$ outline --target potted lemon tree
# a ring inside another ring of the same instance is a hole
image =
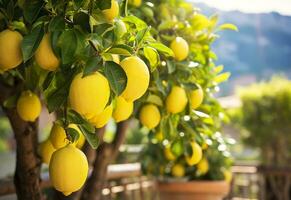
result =
[[[144,172],[158,178],[157,186],[159,190],[161,199],[222,199],[229,192],[230,171],[231,161],[227,146],[234,141],[224,138],[220,132],[220,126],[225,117],[223,110],[213,95],[219,90],[219,84],[227,80],[230,74],[223,71],[223,66],[216,66],[215,62],[217,58],[210,45],[217,39],[217,32],[224,29],[238,30],[235,26],[230,24],[217,25],[217,16],[206,17],[190,4],[183,1],[175,1],[147,1],[138,7],[132,6],[130,11],[136,15],[141,17],[154,27],[152,33],[156,39],[172,49],[174,57],[159,56],[155,50],[148,47],[144,52],[145,57],[156,57],[156,62],[147,62],[151,67],[155,69],[153,78],[150,83],[149,90],[138,110],[137,114],[141,125],[149,130],[148,139],[142,159]]]

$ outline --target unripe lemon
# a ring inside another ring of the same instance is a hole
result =
[[[142,124],[143,125],[150,129],[152,129],[156,127],[159,124],[161,116],[160,117],[160,113],[158,107],[153,104],[150,104],[143,106],[141,109],[139,116],[140,121]]]
[[[204,96],[202,88],[200,86],[195,90],[190,92],[190,100],[191,108],[194,109],[198,108],[201,104],[203,102],[203,98]]]
[[[55,55],[51,46],[50,38],[49,34],[45,34],[41,41],[41,42],[35,54],[35,59],[37,64],[42,68],[49,71],[53,71],[57,69],[60,63],[59,59]]]
[[[115,28],[114,30],[115,34],[118,38],[122,38],[123,35],[127,32],[127,28],[125,24],[122,20],[119,19],[115,21]]]
[[[119,6],[117,1],[115,0],[111,0],[111,8],[104,10],[102,10],[102,12],[105,17],[108,21],[112,21],[114,18],[118,16],[119,12]]]
[[[200,146],[195,142],[191,142],[192,151],[192,155],[191,156],[187,156],[186,159],[186,163],[187,161],[188,165],[192,166],[198,163],[199,163],[202,158],[202,150]]]
[[[40,152],[40,156],[41,156],[43,162],[49,165],[50,161],[52,155],[56,150],[51,143],[50,140],[46,140],[40,144],[39,148]]]
[[[137,7],[141,6],[142,2],[142,0],[129,0],[129,4],[134,6]]]
[[[146,91],[149,85],[150,78],[150,74],[147,65],[139,58],[135,56],[131,56],[122,60],[120,64],[127,76],[127,84],[125,89],[121,95],[123,97],[128,101],[133,101],[141,97]]]
[[[226,182],[230,183],[232,180],[232,172],[229,170],[223,170],[224,178]]]
[[[180,178],[184,176],[185,174],[185,169],[183,165],[179,164],[175,164],[172,168],[171,172],[174,177],[176,177]]]
[[[171,91],[166,100],[166,105],[167,111],[174,114],[177,113],[182,112],[185,108],[187,104],[188,101],[186,93],[184,89],[180,87],[176,86],[174,86]]]
[[[23,91],[21,95],[17,102],[17,112],[21,119],[25,121],[29,121],[32,122],[36,120],[39,116],[41,112],[41,103],[39,97],[35,94],[30,91]]]
[[[20,64],[22,63],[23,59],[21,49],[21,43],[23,39],[22,35],[18,32],[7,29],[0,33],[0,71],[5,71],[16,67]]]
[[[55,189],[61,192],[66,196],[67,196],[81,188],[85,182],[88,174],[88,162],[86,157],[84,153],[80,150],[72,145],[67,145],[67,146],[59,149],[54,152],[51,159],[49,167],[49,173],[51,182]]]
[[[75,76],[71,84],[69,94],[69,99],[71,107],[80,114],[89,119],[102,112],[104,109],[109,99],[110,95],[110,89],[108,81],[103,75],[98,72],[93,73],[93,74],[86,76],[82,78],[82,72]]]
[[[91,119],[89,120],[96,128],[100,128],[106,125],[110,119],[112,115],[113,109],[113,105],[111,104],[109,105],[99,114],[95,116]]]
[[[170,46],[174,54],[174,56],[177,61],[181,61],[185,59],[188,55],[189,51],[189,47],[187,42],[182,38],[181,37],[177,37],[171,42]]]
[[[112,115],[115,121],[118,122],[123,121],[129,118],[131,115],[133,111],[133,102],[129,102],[124,99],[123,97],[119,96],[116,101],[116,106],[113,112],[113,115]]]
[[[207,173],[209,169],[209,164],[207,159],[206,158],[202,158],[201,160],[197,165],[197,169],[200,174],[202,174],[202,175]]]
[[[176,159],[176,157],[172,152],[170,146],[168,146],[170,145],[166,146],[164,150],[164,154],[167,160],[172,161]]]

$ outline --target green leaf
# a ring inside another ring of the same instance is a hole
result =
[[[106,32],[113,29],[113,28],[112,24],[104,23],[96,25],[93,27],[94,33],[95,33],[99,35],[105,34],[103,33]]]
[[[68,127],[67,129],[66,127],[66,132],[70,137],[71,140],[69,141],[73,142],[77,141],[79,139],[80,135],[78,131],[76,129]]]
[[[21,46],[22,53],[24,62],[25,62],[31,58],[37,49],[44,35],[44,29],[43,24],[40,25],[35,27],[28,35],[24,36]]]
[[[92,73],[93,71],[94,73],[97,69],[101,67],[102,63],[101,62],[102,60],[100,56],[96,57],[91,57],[86,61],[85,68],[83,72],[83,76],[86,76]]]
[[[91,32],[90,22],[90,18],[88,14],[83,12],[79,12],[75,14],[73,18],[74,24],[79,25],[83,28],[82,29],[86,30],[87,32]]]
[[[111,8],[111,1],[109,0],[100,0],[96,1],[96,3],[97,7],[101,10],[105,10]]]
[[[75,57],[75,53],[77,48],[77,37],[74,31],[72,30],[65,30],[61,35],[59,39],[58,45],[61,49],[61,59],[63,64],[67,64],[72,63]]]
[[[156,50],[164,54],[164,55],[173,57],[174,55],[173,51],[168,47],[164,45],[161,43],[150,43],[147,45],[156,49]]]
[[[145,47],[143,48],[144,56],[146,57],[150,64],[151,71],[154,71],[156,68],[159,62],[159,55],[158,53],[154,48],[150,47]]]
[[[112,47],[107,51],[108,53],[117,54],[121,55],[128,56],[132,55],[134,52],[133,48],[127,45],[121,44],[117,45],[116,45]]]
[[[211,117],[207,114],[203,112],[195,110],[192,110],[194,114],[195,113],[198,117],[205,118],[209,118]]]
[[[83,126],[82,125],[78,125],[79,128],[92,148],[94,149],[98,149],[97,148],[99,144],[99,139],[97,135],[96,134],[89,131]]]
[[[88,131],[91,133],[94,133],[95,132],[95,128],[84,118],[77,112],[71,109],[70,109],[67,114],[67,117],[69,122],[74,124],[81,125]]]
[[[33,23],[37,17],[40,11],[44,5],[46,3],[42,0],[25,0],[24,4],[23,9],[24,18],[30,23]]]
[[[138,44],[142,43],[147,33],[148,34],[150,30],[150,27],[148,27],[139,31],[138,32],[135,39],[136,39],[137,44]]]
[[[16,107],[18,98],[19,98],[20,94],[21,93],[18,93],[9,97],[4,101],[3,106],[6,108],[12,108]]]
[[[116,95],[120,95],[122,93],[126,86],[127,82],[127,78],[126,74],[120,65],[112,61],[108,61],[105,63],[105,67],[104,72],[106,76],[109,81],[111,88]]]
[[[235,24],[226,23],[221,25],[217,28],[220,30],[232,30],[238,32],[238,30],[237,26],[233,25]]]
[[[128,16],[127,16],[123,18],[123,21],[126,22],[134,24],[138,30],[141,30],[147,28],[147,24],[142,20],[132,15]]]
[[[214,72],[217,74],[223,71],[224,67],[223,65],[220,65],[214,68]]]
[[[168,71],[169,74],[173,73],[176,69],[176,67],[175,63],[169,60],[166,60],[167,67]]]
[[[60,16],[57,16],[53,18],[52,19],[49,24],[48,28],[49,32],[59,31],[63,31],[65,28],[65,23],[64,19]]]
[[[231,74],[230,72],[226,72],[218,75],[214,78],[214,82],[219,83],[226,81],[227,81]]]

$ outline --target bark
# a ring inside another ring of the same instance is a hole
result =
[[[96,151],[96,157],[93,166],[93,170],[91,175],[87,181],[84,187],[84,189],[81,195],[81,200],[101,200],[102,194],[102,190],[106,181],[107,169],[108,165],[116,158],[120,146],[124,141],[127,128],[128,124],[128,121],[123,121],[125,122],[118,123],[116,132],[115,137],[112,143],[110,144],[103,142],[101,144]]]
[[[16,191],[17,196],[19,200],[39,200],[43,199],[42,197],[40,185],[40,170],[41,162],[39,156],[37,155],[38,139],[38,121],[31,123],[25,122],[19,117],[15,108],[6,108],[2,107],[4,111],[9,119],[11,126],[13,130],[16,143],[16,167],[14,177],[14,183]],[[19,85],[13,86],[14,87],[7,86],[0,81],[0,105],[3,105],[3,102],[10,96],[14,94]]]

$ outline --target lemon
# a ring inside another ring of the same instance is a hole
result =
[[[190,104],[192,109],[195,109],[199,107],[203,101],[203,98],[204,96],[202,88],[199,85],[198,88],[195,90],[190,92]]]
[[[125,89],[121,95],[123,97],[128,101],[133,101],[141,97],[146,91],[149,85],[150,77],[149,71],[147,65],[139,58],[135,56],[131,56],[122,60],[120,64],[127,76],[127,84]]]
[[[161,117],[158,107],[153,104],[148,104],[144,106],[141,109],[139,116],[140,121],[142,125],[148,127],[146,128],[152,129],[156,127],[159,124]]]
[[[51,143],[50,140],[46,140],[40,144],[39,148],[40,152],[40,156],[41,156],[43,162],[47,164],[51,163],[50,162],[51,157],[55,150],[56,150]]]
[[[49,169],[49,173],[51,182],[55,189],[61,192],[66,196],[67,196],[81,188],[85,182],[88,174],[88,162],[86,157],[84,153],[80,150],[72,145],[68,145],[55,151],[52,156],[50,162]]]
[[[29,121],[32,122],[36,120],[39,116],[41,112],[41,103],[39,97],[35,94],[30,91],[23,91],[21,95],[17,102],[17,112],[21,119],[25,121]]]
[[[115,34],[118,38],[122,38],[127,31],[127,28],[125,24],[122,20],[119,19],[115,21],[115,28],[114,30]]]
[[[142,0],[129,0],[129,4],[134,6],[137,7],[141,6],[142,2]]]
[[[164,150],[164,154],[167,160],[172,161],[176,159],[176,157],[172,152],[170,146],[171,145],[167,145]]]
[[[202,158],[202,150],[200,146],[195,142],[191,142],[192,151],[192,155],[190,157],[188,156],[186,157],[186,161],[188,164],[188,165],[192,166],[198,163],[199,163]]]
[[[13,68],[17,67],[18,65],[22,63],[23,59],[21,49],[21,43],[23,39],[22,35],[18,32],[7,29],[0,33],[0,71],[6,71]]]
[[[95,116],[91,119],[89,120],[96,128],[100,128],[106,125],[110,119],[112,115],[113,109],[113,105],[111,104],[109,105],[99,114]]]
[[[177,113],[182,112],[185,108],[188,102],[186,93],[184,89],[180,87],[176,86],[174,86],[171,91],[167,98],[166,99],[166,105],[167,111],[174,114]]]
[[[112,21],[114,18],[118,16],[119,12],[119,6],[117,1],[115,0],[111,0],[111,8],[104,10],[102,10],[102,12],[105,17],[108,21]]]
[[[178,177],[179,178],[184,176],[185,174],[185,169],[183,165],[179,164],[175,164],[172,168],[171,172],[174,177]]]
[[[229,170],[223,170],[224,177],[225,181],[227,181],[229,184],[232,180],[232,172]]]
[[[81,133],[79,135],[79,139],[77,140],[76,147],[80,149],[84,146],[86,140],[85,139],[84,135]]]
[[[160,131],[156,133],[155,136],[156,139],[161,142],[161,140],[162,142],[164,137],[162,132]]]
[[[207,159],[206,158],[202,158],[201,160],[197,165],[197,169],[200,175],[201,173],[202,175],[207,173],[209,169],[209,164]]]
[[[42,68],[49,71],[53,71],[57,69],[60,63],[59,59],[55,55],[51,46],[50,37],[49,33],[45,34],[41,41],[41,42],[35,54],[35,59],[37,64]]]
[[[123,97],[119,96],[116,101],[116,105],[112,115],[115,121],[118,122],[123,121],[129,118],[131,115],[133,111],[133,102],[129,102],[124,99]]]
[[[54,123],[52,128],[50,134],[49,138],[52,144],[55,149],[58,149],[63,147],[70,143],[70,142],[67,137],[65,130],[61,126],[56,123]],[[67,127],[75,129],[79,134],[79,139],[73,143],[73,144],[75,147],[78,143],[81,148],[85,141],[85,139],[82,133],[76,124],[69,124],[69,126]]]
[[[181,61],[185,59],[188,55],[189,51],[189,47],[187,42],[181,37],[177,37],[171,42],[170,47],[172,50],[174,54],[174,56],[177,61]]]
[[[69,94],[69,101],[72,108],[80,114],[88,119],[92,118],[96,115],[101,113],[104,109],[109,99],[110,95],[110,89],[108,81],[103,75],[98,72],[92,74],[82,78],[82,72],[75,76],[71,84]]]

